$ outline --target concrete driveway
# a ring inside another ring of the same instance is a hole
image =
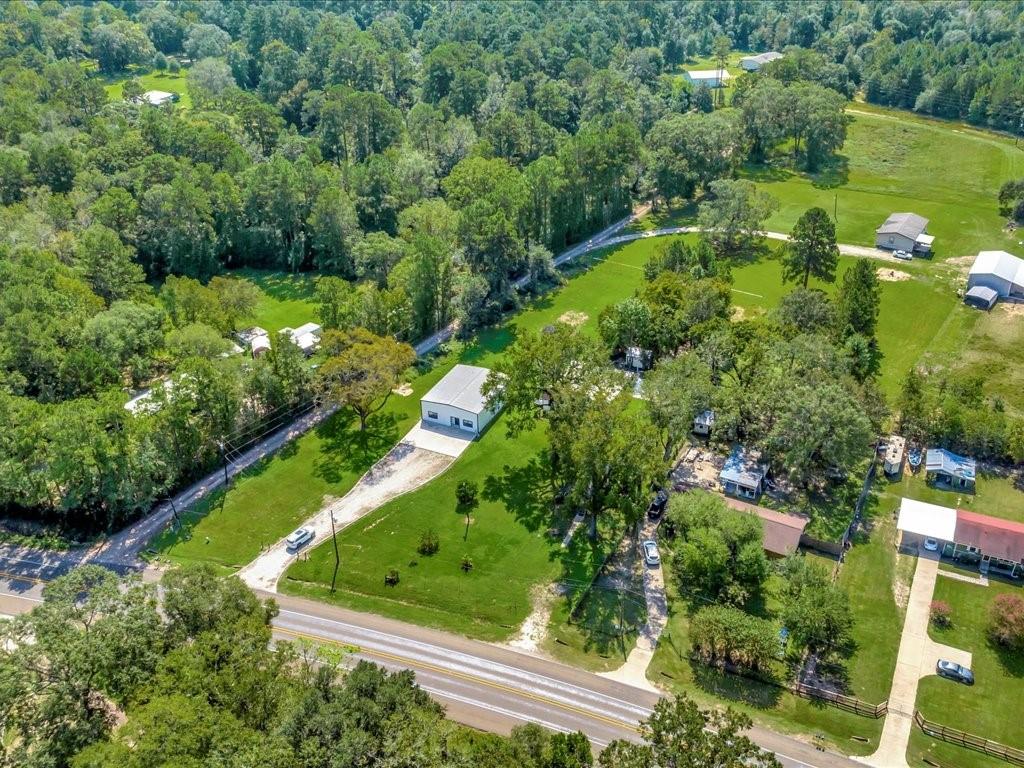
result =
[[[969,667],[973,656],[968,652],[934,642],[928,635],[931,603],[938,573],[939,562],[937,557],[929,553],[922,552],[918,559],[912,586],[888,703],[888,711],[878,749],[872,755],[856,759],[878,768],[907,768],[906,753],[912,727],[919,680],[923,677],[934,674],[936,662],[941,658],[953,661]]]
[[[339,531],[391,500],[428,482],[447,469],[472,441],[472,435],[432,429],[417,425],[384,457],[369,470],[344,497],[329,504],[300,525],[314,530],[314,541],[296,553],[287,551],[284,539],[277,542],[239,572],[239,577],[252,588],[276,593],[278,581],[298,556],[328,539],[332,533],[332,514],[335,529]]]

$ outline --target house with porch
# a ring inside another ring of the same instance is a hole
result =
[[[891,250],[903,250],[909,253],[930,253],[934,240],[934,236],[928,234],[926,230],[929,222],[926,218],[910,212],[899,212],[891,214],[886,220],[876,231],[876,248]]]
[[[908,553],[934,552],[965,565],[977,565],[981,573],[986,574],[992,572],[1018,579],[1024,577],[1024,524],[961,509],[954,509],[911,499],[902,498],[896,527],[900,533],[899,548]]]
[[[729,495],[744,499],[756,500],[764,490],[768,472],[767,466],[760,461],[760,455],[754,451],[749,451],[742,446],[736,445],[725,462],[719,476],[719,481],[724,492]]]
[[[942,448],[928,448],[926,455],[926,475],[935,485],[953,490],[961,490],[972,493],[975,489],[976,475],[976,463],[974,459],[968,457],[964,457]]]

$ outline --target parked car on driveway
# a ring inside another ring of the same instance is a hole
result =
[[[289,535],[286,539],[286,549],[291,552],[295,552],[306,544],[313,540],[315,534],[311,528],[301,527]]]
[[[974,685],[974,676],[972,671],[968,668],[954,662],[940,659],[936,665],[936,673],[940,676],[969,685]]]
[[[923,543],[924,548],[926,551],[935,552],[939,550],[939,544],[937,540],[930,538],[926,538]]]
[[[657,543],[652,540],[645,540],[642,544],[644,559],[647,566],[654,568],[660,566],[660,556],[658,550]]]
[[[901,260],[910,261],[914,258],[910,252],[903,250],[896,250],[892,253],[895,258]]]
[[[668,501],[668,494],[663,490],[659,489],[649,506],[647,515],[650,520],[655,520],[661,516],[665,509]]]

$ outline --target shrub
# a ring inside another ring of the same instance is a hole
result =
[[[738,668],[754,671],[766,670],[779,649],[778,633],[773,623],[728,606],[720,605],[699,609],[692,620],[690,635],[693,650],[702,661],[709,664],[729,664]]]
[[[157,70],[162,71],[166,69],[168,65],[168,59],[162,52],[158,52],[153,56],[152,64],[153,68]]]
[[[472,507],[476,506],[478,498],[478,489],[477,484],[473,481],[467,480],[463,480],[458,483],[456,490],[456,498],[457,502],[460,507]]]
[[[460,566],[463,572],[468,573],[473,569],[473,563],[471,559],[468,555],[463,555]]]
[[[389,569],[384,578],[385,585],[390,586],[394,586],[398,584],[400,580],[398,569]]]
[[[422,532],[417,550],[421,555],[428,556],[432,555],[439,551],[440,543],[438,535],[435,531],[429,529]]]
[[[1024,598],[1017,595],[1001,594],[994,599],[990,608],[990,615],[989,634],[993,641],[1013,651],[1024,652]]]
[[[169,72],[176,74],[180,72],[181,68],[180,64],[177,60],[172,58],[168,62],[168,68]]]
[[[936,627],[947,628],[952,625],[950,605],[944,601],[934,600],[930,606],[930,620]]]

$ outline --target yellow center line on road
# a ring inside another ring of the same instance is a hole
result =
[[[31,576],[17,574],[5,571],[0,571],[0,579],[4,579],[12,581],[17,581],[28,582],[38,584],[43,584],[47,583],[47,580]]]
[[[426,662],[367,648],[357,647],[357,652],[361,655],[374,657],[397,662],[406,666],[439,673],[539,702],[626,730],[639,733],[639,728],[620,720],[595,713],[585,708],[563,702],[544,696],[492,681],[470,674],[453,670]],[[340,645],[350,645],[332,639],[275,626],[272,631],[312,641],[325,642]]]

